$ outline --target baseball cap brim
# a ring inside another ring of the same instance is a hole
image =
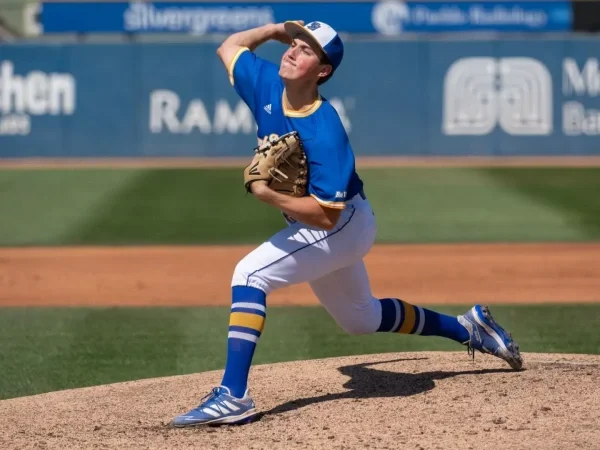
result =
[[[307,37],[316,47],[320,49],[324,56],[328,59],[327,53],[318,40],[309,29],[295,21],[285,21],[284,24],[284,28],[288,35],[293,38],[297,37],[299,34]]]

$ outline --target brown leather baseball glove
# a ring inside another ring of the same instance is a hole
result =
[[[305,195],[308,178],[308,168],[306,156],[302,143],[297,132],[293,131],[272,140],[268,140],[258,147],[254,149],[255,155],[252,161],[244,170],[244,181],[247,192],[251,192],[250,186],[254,182],[260,180],[267,181],[267,185],[274,191],[290,196],[301,197]]]

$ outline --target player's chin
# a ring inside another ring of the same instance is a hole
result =
[[[288,65],[283,65],[280,69],[279,73],[282,78],[286,80],[295,80],[301,78],[301,73],[299,73],[298,69],[292,66]]]
[[[294,79],[294,75],[293,71],[286,67],[281,67],[279,73],[280,77],[285,80],[290,80]]]

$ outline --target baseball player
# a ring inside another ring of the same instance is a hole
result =
[[[236,424],[249,422],[258,412],[248,390],[248,376],[254,352],[266,320],[266,298],[273,290],[300,283],[308,282],[319,301],[342,329],[351,334],[385,332],[445,337],[468,347],[469,355],[476,350],[504,359],[513,369],[521,369],[522,361],[518,346],[504,329],[494,321],[487,307],[477,305],[464,314],[456,317],[438,313],[396,298],[373,298],[363,259],[373,245],[376,233],[375,217],[356,170],[352,147],[338,114],[329,102],[319,94],[319,89],[339,68],[344,52],[342,40],[332,27],[319,21],[308,23],[288,21],[284,23],[272,24],[233,34],[224,41],[217,53],[227,70],[233,88],[251,110],[258,126],[259,145],[293,132],[299,133],[305,151],[309,174],[305,195],[297,197],[283,194],[270,188],[268,182],[259,180],[249,184],[249,189],[257,199],[282,211],[287,226],[242,259],[236,267],[232,279],[232,296],[226,365],[221,385],[213,389],[195,409],[174,418],[173,425],[179,427],[207,424]],[[254,50],[269,39],[289,45],[278,66],[257,56]]]

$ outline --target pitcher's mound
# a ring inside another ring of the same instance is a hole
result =
[[[47,449],[138,448],[151,449],[209,448],[214,449],[313,449],[417,448],[438,449],[498,448],[541,449],[597,448],[600,438],[600,356],[552,354],[526,354],[524,371],[512,371],[501,360],[477,353],[474,363],[465,353],[427,352],[370,355],[255,366],[251,374],[251,390],[257,406],[265,413],[255,422],[246,426],[175,429],[167,426],[173,416],[188,410],[221,379],[222,371],[131,382],[51,393],[0,402],[0,449]]]

